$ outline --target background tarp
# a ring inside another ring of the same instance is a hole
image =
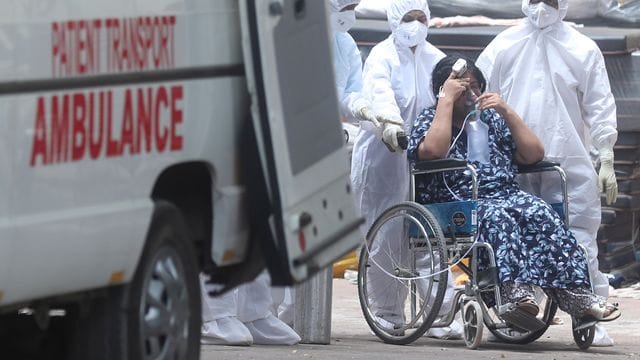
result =
[[[640,27],[640,0],[618,0],[616,1],[603,1],[607,3],[601,10],[599,16],[607,20],[612,24],[617,24],[627,26]]]
[[[574,21],[579,20],[592,20],[606,24],[628,26],[637,26],[640,22],[640,0],[569,0],[569,9],[566,19]],[[430,0],[429,4],[433,17],[466,16],[482,15],[498,19],[506,19],[519,18],[524,16],[521,10],[521,0]],[[358,17],[369,18],[385,18],[385,11],[387,4],[391,1],[402,1],[400,0],[363,0],[357,8]]]

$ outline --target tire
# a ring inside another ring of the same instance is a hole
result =
[[[109,288],[107,295],[90,300],[89,308],[83,311],[80,306],[69,314],[74,320],[73,326],[75,335],[70,344],[70,359],[198,359],[200,354],[201,315],[200,292],[198,277],[199,272],[193,242],[179,210],[170,203],[159,201],[156,206],[145,246],[132,281],[128,284]]]
[[[576,330],[576,328],[579,324],[577,320],[572,317],[572,332],[574,340],[577,346],[582,350],[586,350],[592,345],[595,334],[595,324],[581,329]]]
[[[405,202],[386,209],[374,222],[366,237],[366,242],[361,251],[358,268],[358,293],[363,314],[371,330],[385,343],[400,345],[411,343],[420,337],[431,327],[442,305],[447,284],[447,254],[443,233],[433,215],[421,205],[411,202]],[[384,228],[390,233],[397,231],[400,239],[399,244],[382,242],[379,235]],[[401,314],[387,315],[383,314],[390,305]],[[420,224],[423,230],[414,225],[415,232],[407,230],[407,223]],[[378,249],[378,254],[374,257],[370,256],[370,249]],[[422,274],[436,274],[422,279],[414,279]],[[421,262],[415,261],[415,257],[420,257]],[[376,285],[370,285],[377,280]]]
[[[470,349],[477,349],[480,345],[482,338],[484,326],[483,313],[480,305],[475,301],[470,301],[462,307],[462,316],[464,328],[464,338],[466,346]]]
[[[558,308],[556,303],[550,300],[545,308],[545,318],[547,319],[546,324],[543,328],[533,332],[521,332],[509,329],[493,329],[487,325],[485,319],[485,324],[490,331],[496,338],[505,343],[523,345],[533,342],[542,336],[547,330],[554,318]]]

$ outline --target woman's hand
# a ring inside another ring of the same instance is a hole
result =
[[[518,164],[532,164],[544,159],[544,146],[538,138],[513,109],[496,93],[484,93],[477,99],[478,107],[483,110],[492,108],[503,117],[512,134],[516,147],[516,151],[514,158]]]
[[[444,98],[449,99],[454,102],[466,91],[470,83],[468,79],[462,78],[456,78],[452,72],[444,83],[438,95],[440,99]]]
[[[504,117],[507,117],[508,113],[510,109],[508,105],[504,101],[497,93],[483,93],[477,100],[478,105],[479,109],[484,110],[492,108],[496,110],[498,113]]]
[[[426,133],[418,148],[418,158],[422,160],[427,160],[442,159],[446,157],[451,142],[452,124],[454,104],[466,91],[469,86],[469,80],[464,78],[458,79],[451,73],[440,89],[438,96],[438,101],[436,107],[436,111],[430,128]]]

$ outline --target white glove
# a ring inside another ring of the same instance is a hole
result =
[[[604,191],[606,192],[606,202],[608,206],[617,200],[618,188],[613,164],[614,162],[614,154],[612,148],[604,148],[599,150],[600,156],[599,156],[601,164],[598,179],[598,186],[601,193]]]
[[[398,142],[398,135],[400,134],[404,135],[404,131],[402,127],[398,125],[391,123],[384,123],[384,129],[382,133],[382,140],[383,142],[391,152],[402,151],[402,150]]]
[[[376,128],[380,128],[382,126],[381,125],[374,114],[373,114],[366,106],[361,108],[355,112],[355,116],[362,121],[369,121],[373,123],[373,124]]]

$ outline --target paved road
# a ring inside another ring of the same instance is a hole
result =
[[[511,345],[488,342],[484,340],[479,350],[470,350],[465,347],[464,341],[447,341],[423,338],[408,346],[395,346],[382,343],[374,336],[370,334],[359,307],[356,287],[343,280],[334,280],[333,293],[332,339],[330,345],[299,345],[290,347],[270,346],[234,347],[205,345],[202,349],[201,360],[236,359],[312,359],[316,360],[357,359],[369,360],[384,359],[410,360],[443,359],[607,359],[640,359],[640,290],[625,289],[616,293],[610,300],[620,303],[623,314],[621,318],[605,326],[616,341],[615,347],[597,348],[593,347],[585,352],[578,349],[572,339],[570,318],[565,313],[559,313],[565,324],[551,326],[540,339],[530,345]]]

